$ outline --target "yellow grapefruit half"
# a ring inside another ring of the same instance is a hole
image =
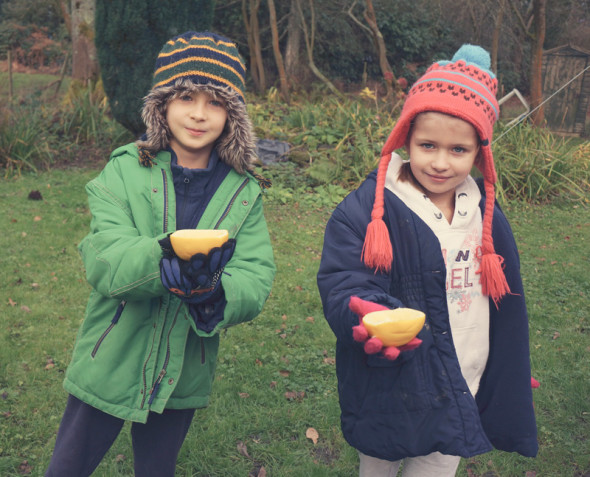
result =
[[[177,256],[183,260],[188,260],[195,254],[199,253],[208,254],[211,249],[222,245],[228,240],[229,235],[227,230],[209,229],[182,229],[176,231],[170,235],[171,244]]]
[[[391,310],[385,310],[368,313],[363,318],[363,322],[370,336],[379,338],[382,342],[384,346],[401,346],[406,344],[418,334],[424,325],[425,321],[425,314],[421,311],[409,308],[398,308]]]

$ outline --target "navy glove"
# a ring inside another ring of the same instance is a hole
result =
[[[196,254],[187,261],[183,261],[176,256],[165,252],[160,262],[160,275],[164,287],[187,303],[202,303],[215,297],[219,291],[220,278],[224,268],[231,258],[235,249],[235,239],[230,239],[220,247],[213,248],[208,254]]]

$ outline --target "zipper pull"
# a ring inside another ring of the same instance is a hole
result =
[[[119,305],[113,318],[111,321],[112,324],[116,324],[118,322],[121,315],[125,307],[127,302],[126,300],[122,300]]]
[[[151,405],[159,389],[160,384],[166,373],[166,369],[161,369],[163,370],[159,373],[158,377],[150,391],[150,397],[147,405]]]

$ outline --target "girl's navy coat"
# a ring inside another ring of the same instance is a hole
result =
[[[510,227],[500,208],[496,206],[493,221],[493,236],[496,252],[504,258],[505,272],[512,294],[503,298],[497,308],[490,300],[490,350],[488,363],[475,400],[461,374],[450,330],[445,290],[446,272],[439,242],[429,227],[389,190],[385,190],[385,219],[393,245],[394,261],[390,274],[376,273],[362,263],[360,256],[374,200],[375,172],[338,206],[327,225],[318,282],[325,315],[337,339],[336,358],[343,434],[350,445],[368,455],[390,461],[437,452],[467,457],[490,451],[492,447],[533,457],[538,449],[532,397],[529,352],[528,320],[521,279],[518,253]],[[361,345],[352,339],[352,327],[358,324],[358,317],[348,309],[351,295],[394,308],[403,306],[422,310],[426,315],[426,325],[418,336],[424,341],[417,350],[403,352],[397,360],[389,361],[377,355],[367,355]]]

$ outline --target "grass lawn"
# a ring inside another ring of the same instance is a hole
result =
[[[276,477],[351,476],[357,473],[357,455],[341,437],[334,365],[334,338],[323,317],[315,281],[321,251],[324,225],[331,211],[289,204],[281,206],[270,203],[265,207],[279,268],[272,294],[261,316],[252,322],[224,331],[211,407],[198,411],[180,456],[177,476],[231,476],[266,475]],[[3,254],[0,276],[0,476],[42,475],[49,459],[66,398],[61,385],[89,291],[76,247],[87,231],[89,218],[83,186],[97,171],[77,170],[48,172],[0,182],[0,196],[3,212],[0,216],[0,248]],[[533,374],[542,384],[534,393],[539,429],[540,454],[535,460],[498,452],[463,461],[459,476],[590,476],[590,379],[590,314],[587,303],[590,296],[590,218],[587,207],[510,205],[503,207],[512,224],[521,253],[523,278],[529,306]],[[128,432],[123,432],[94,475],[107,477],[132,475],[132,454]],[[316,444],[305,434],[311,427],[319,433]],[[41,193],[42,201],[27,198],[33,190]]]

